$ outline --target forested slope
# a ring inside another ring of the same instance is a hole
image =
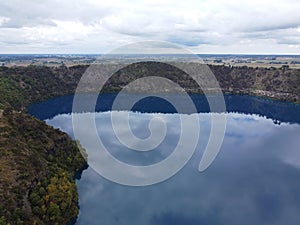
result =
[[[31,88],[35,88],[34,79],[28,79],[31,85],[29,90],[22,87],[27,83],[17,82],[13,77],[5,76],[0,76],[0,190],[0,225],[12,224],[64,224],[76,218],[78,213],[78,198],[77,189],[74,179],[76,173],[80,173],[82,169],[86,167],[86,163],[80,152],[77,144],[66,134],[45,124],[22,111],[28,103],[37,99]],[[33,96],[29,95],[32,91]]]

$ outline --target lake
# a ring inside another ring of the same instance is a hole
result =
[[[204,95],[190,95],[196,106],[199,116],[200,134],[196,150],[186,165],[175,175],[163,182],[149,186],[135,187],[117,184],[101,176],[90,167],[83,172],[80,180],[76,181],[79,194],[80,213],[75,225],[201,225],[235,224],[251,225],[255,224],[290,225],[299,224],[300,216],[300,106],[293,104],[256,97],[237,95],[225,95],[227,122],[225,136],[219,153],[210,167],[203,172],[198,172],[198,166],[209,137],[211,126],[209,108]],[[167,132],[164,140],[153,151],[141,152],[132,151],[121,143],[115,134],[111,122],[111,105],[115,98],[115,94],[103,94],[98,99],[95,116],[96,125],[98,133],[110,154],[119,160],[137,166],[154,164],[168,157],[178,142],[180,134],[180,126],[179,115],[172,105],[158,98],[149,98],[136,104],[131,112],[120,110],[112,112],[122,121],[129,113],[129,122],[133,134],[142,139],[147,138],[150,134],[148,126],[150,120],[158,117],[165,121]],[[71,115],[73,96],[64,96],[32,105],[28,109],[29,113],[44,121],[48,124],[65,132],[74,138]],[[82,118],[89,117],[92,113],[86,112],[81,112]],[[190,119],[195,115],[187,113],[183,117]],[[82,126],[82,130],[88,134],[90,128]],[[189,130],[191,136],[195,131]],[[87,94],[86,101],[90,98]],[[94,147],[92,143],[90,148]]]

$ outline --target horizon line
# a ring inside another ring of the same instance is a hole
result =
[[[7,55],[100,55],[98,56],[105,55],[243,55],[248,56],[246,55],[253,56],[267,55],[270,56],[300,56],[300,53],[193,53],[189,54],[179,53],[120,53],[116,54],[98,53],[0,53],[0,56]]]

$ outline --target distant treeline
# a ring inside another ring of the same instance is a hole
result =
[[[87,65],[78,65],[70,67],[63,66],[57,67],[36,66],[18,67],[0,67],[0,83],[1,87],[0,94],[0,107],[5,105],[8,102],[16,108],[20,108],[34,102],[40,101],[54,97],[70,94],[74,94],[78,83],[80,79],[88,67]],[[253,68],[244,66],[240,67],[233,67],[214,65],[209,65],[210,68],[217,79],[223,91],[227,93],[256,95],[294,102],[300,103],[300,69],[291,69],[287,67],[277,68]],[[179,69],[168,64],[155,62],[143,62],[129,65],[117,72],[108,80],[101,92],[119,92],[125,85],[138,78],[148,76],[159,76],[168,78],[177,83],[189,93],[201,93],[202,91],[192,78]],[[145,87],[141,86],[140,91],[152,90],[156,87]],[[9,83],[9,89],[2,83]]]

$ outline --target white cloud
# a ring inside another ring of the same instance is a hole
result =
[[[269,0],[263,1],[257,0],[247,1],[229,0],[203,0],[173,1],[167,0],[163,1],[149,0],[139,1],[135,0],[131,1],[127,0],[108,1],[96,0],[52,1],[48,0],[42,1],[34,0],[28,1],[13,0],[0,2],[0,46],[2,53],[45,52],[57,51],[63,53],[102,53],[124,44],[137,41],[152,40],[170,41],[185,46],[198,53],[298,53],[299,48],[290,46],[300,46],[299,34],[300,24],[300,2],[295,0]]]
[[[11,18],[3,17],[0,16],[0,26],[2,26],[2,24],[7,23],[10,19]]]

